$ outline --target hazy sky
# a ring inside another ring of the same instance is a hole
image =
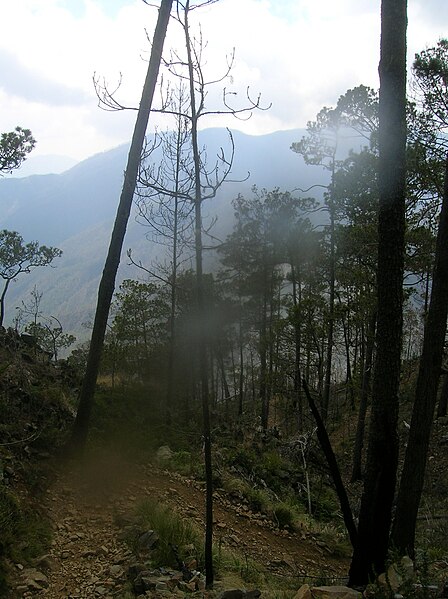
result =
[[[9,131],[17,125],[30,128],[38,142],[33,155],[61,154],[80,160],[129,140],[132,134],[136,112],[120,113],[105,112],[98,108],[92,82],[94,72],[106,78],[112,88],[122,72],[124,83],[117,97],[125,103],[138,105],[149,56],[149,45],[145,33],[152,37],[157,11],[140,0],[0,0],[0,131]],[[269,111],[257,113],[246,123],[225,117],[207,125],[228,126],[254,135],[304,126],[325,105],[330,106],[349,88],[362,83],[378,88],[380,0],[220,0],[217,4],[194,12],[193,27],[200,20],[204,39],[209,42],[204,54],[207,61],[206,70],[215,76],[222,74],[227,56],[234,46],[236,51],[233,84],[226,84],[244,97],[247,85],[255,96],[260,92],[265,103],[273,103]],[[448,37],[448,0],[409,0],[408,50],[410,63],[416,51],[435,44],[440,37]],[[178,43],[177,27],[171,24],[165,50]],[[208,98],[211,107],[220,99],[219,89]],[[163,129],[168,122],[154,119]]]

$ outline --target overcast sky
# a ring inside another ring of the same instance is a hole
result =
[[[0,0],[0,131],[10,131],[17,125],[30,128],[38,142],[33,156],[53,154],[65,155],[80,160],[130,140],[136,112],[112,113],[99,110],[91,78],[95,72],[106,78],[112,89],[122,72],[123,84],[117,97],[125,103],[138,105],[149,56],[149,46],[145,32],[152,37],[158,12],[140,0]],[[207,72],[220,75],[225,67],[227,55],[235,48],[235,64],[232,87],[243,99],[247,85],[255,97],[261,92],[264,104],[272,103],[271,110],[256,113],[247,123],[224,118],[206,125],[227,126],[253,134],[263,134],[277,130],[304,127],[324,105],[331,107],[347,89],[362,83],[377,88],[380,22],[380,0],[220,0],[217,4],[194,12],[193,27],[200,20],[204,39],[209,42],[205,52]],[[415,52],[435,44],[440,37],[448,37],[448,0],[409,0],[408,48],[410,64]],[[171,24],[165,50],[178,44],[177,28]],[[219,97],[219,90],[209,96],[210,108]],[[152,119],[162,128],[167,123]]]

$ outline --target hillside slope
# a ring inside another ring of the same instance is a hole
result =
[[[14,308],[27,298],[35,284],[42,293],[42,312],[58,317],[67,331],[82,335],[82,323],[90,320],[94,308],[99,278],[104,262],[120,193],[127,156],[127,145],[107,152],[93,156],[60,175],[44,175],[0,180],[0,228],[19,231],[25,241],[36,240],[45,245],[55,245],[64,251],[63,257],[54,263],[54,268],[36,271],[29,275],[22,275],[7,294],[7,320],[13,318]],[[240,193],[248,194],[253,185],[268,189],[276,187],[289,191],[297,187],[306,188],[323,177],[322,169],[308,169],[301,158],[290,150],[291,143],[301,138],[303,130],[283,131],[256,137],[234,132],[235,158],[231,181],[221,188],[216,198],[204,204],[204,214],[210,218],[218,217],[213,233],[222,238],[230,231],[233,222],[232,199]],[[146,240],[146,229],[136,223],[134,214],[130,220],[124,249],[132,247],[136,255],[147,265],[162,251]],[[228,148],[227,132],[223,129],[209,129],[201,133],[200,143],[206,149],[211,163],[221,147]],[[125,257],[117,279],[138,275],[128,269]],[[153,159],[157,163],[157,152]]]

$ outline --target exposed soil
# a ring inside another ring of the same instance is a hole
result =
[[[122,532],[117,524],[117,515],[130,514],[142,498],[151,497],[171,507],[184,517],[192,518],[203,528],[204,498],[203,486],[194,480],[151,466],[131,465],[109,456],[80,469],[58,474],[54,483],[46,493],[45,506],[54,530],[50,553],[36,564],[37,571],[45,574],[47,580],[39,580],[34,571],[29,571],[16,564],[17,580],[15,587],[16,596],[56,599],[103,597],[119,597],[124,591],[129,566],[135,558],[123,539]],[[236,499],[217,490],[214,509],[215,523],[214,531],[215,541],[224,548],[231,548],[241,553],[243,562],[246,555],[275,577],[297,577],[298,588],[305,576],[327,577],[334,580],[343,579],[349,566],[346,559],[333,556],[328,546],[305,532],[280,531],[262,515],[252,513]],[[34,591],[24,581],[34,577],[36,585]]]

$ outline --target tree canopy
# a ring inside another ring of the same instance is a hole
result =
[[[0,174],[5,173],[10,173],[15,169],[19,168],[28,155],[35,146],[36,142],[32,135],[30,130],[17,126],[14,131],[0,134]]]

